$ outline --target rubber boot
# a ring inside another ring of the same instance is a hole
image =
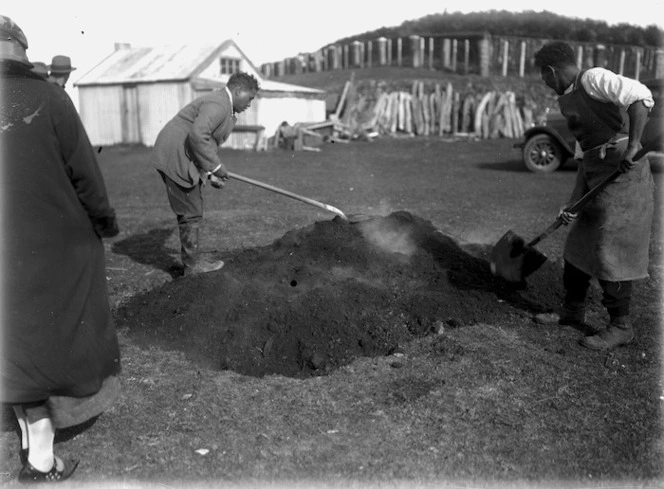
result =
[[[585,325],[586,313],[585,303],[569,302],[564,302],[559,312],[559,317],[558,324],[562,325],[579,326]]]
[[[584,337],[580,342],[581,345],[592,350],[610,350],[622,345],[630,343],[634,337],[634,333],[628,316],[612,317],[607,329],[595,335]]]
[[[199,250],[199,229],[197,224],[185,223],[187,224],[180,224],[179,227],[181,246],[181,257],[184,268],[184,275],[186,276],[209,272],[221,269],[224,265],[224,261],[219,261],[209,262],[199,257],[198,248]]]

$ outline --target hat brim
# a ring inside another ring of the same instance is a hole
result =
[[[52,68],[50,65],[47,67],[51,74],[68,74],[72,72],[77,69],[74,67],[72,67],[68,69],[56,68]]]
[[[4,54],[0,56],[0,60],[9,60],[19,62],[25,66],[29,68],[33,68],[33,65],[26,58],[19,56],[12,55],[6,54]]]

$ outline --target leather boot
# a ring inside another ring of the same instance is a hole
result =
[[[185,223],[187,224],[180,224],[179,227],[181,246],[181,257],[184,268],[184,275],[186,276],[209,272],[221,269],[224,265],[224,261],[220,261],[209,262],[199,257],[198,248],[199,250],[199,229],[197,224]]]
[[[585,303],[572,303],[564,302],[559,312],[559,317],[558,324],[563,325],[578,326],[585,325],[586,313]]]
[[[634,337],[634,333],[628,316],[617,317],[612,318],[607,329],[595,335],[584,337],[580,342],[581,345],[592,350],[610,350],[622,345],[630,343]]]

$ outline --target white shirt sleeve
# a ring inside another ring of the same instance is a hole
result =
[[[583,87],[590,96],[595,99],[604,102],[611,102],[626,110],[633,102],[642,101],[645,106],[650,110],[654,105],[654,100],[651,91],[644,85],[636,80],[616,74],[609,70],[600,67],[587,70],[580,79]]]

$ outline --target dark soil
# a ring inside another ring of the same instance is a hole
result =
[[[268,246],[240,251],[223,257],[227,265],[220,271],[176,280],[130,300],[118,313],[119,326],[128,326],[132,336],[141,344],[183,351],[192,361],[205,366],[255,376],[278,374],[294,377],[306,377],[325,374],[362,356],[372,357],[392,354],[412,339],[451,328],[497,321],[509,321],[510,317],[550,310],[560,301],[559,271],[550,262],[529,278],[527,287],[516,287],[492,276],[487,259],[488,247],[462,245],[424,220],[401,210],[390,215],[353,222],[336,218],[291,231]]]

